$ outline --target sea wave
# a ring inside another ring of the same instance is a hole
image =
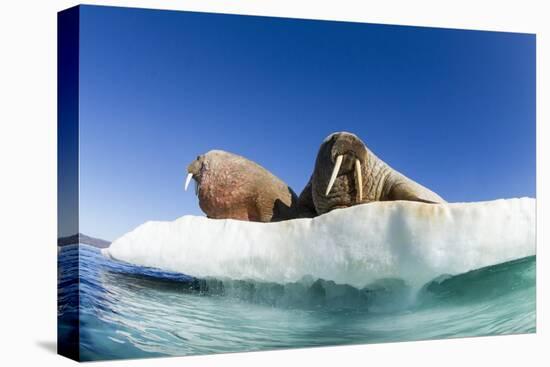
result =
[[[200,279],[174,272],[128,264],[107,258],[95,247],[82,244],[59,248],[59,349],[83,360],[90,360],[197,354],[359,343],[370,343],[532,332],[536,331],[535,282],[536,257],[532,256],[455,275],[441,275],[415,291],[402,279],[381,279],[359,288],[326,280],[307,277],[292,283],[280,283],[227,279]]]

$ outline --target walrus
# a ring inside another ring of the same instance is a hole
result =
[[[326,213],[332,210],[375,201],[387,201],[398,200],[417,201],[427,203],[441,203],[445,202],[440,196],[392,168],[369,150],[362,140],[354,134],[347,132],[337,132],[328,136],[321,145],[316,160],[314,170],[308,183],[298,198],[299,217],[312,217]]]
[[[249,221],[272,222],[295,218],[297,214],[296,210],[297,196],[291,188],[280,179],[258,164],[241,156],[221,150],[213,150],[198,156],[187,168],[188,173],[185,184],[186,191],[192,178],[195,182],[196,193],[199,199],[199,205],[208,218],[219,219],[235,219]]]

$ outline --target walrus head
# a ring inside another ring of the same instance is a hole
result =
[[[366,164],[365,159],[368,157],[366,145],[356,135],[346,132],[338,132],[330,135],[325,139],[320,147],[316,162],[313,183],[313,199],[317,208],[324,212],[341,207],[345,207],[359,203],[363,201],[363,170]]]
[[[184,190],[186,191],[192,178],[195,180],[195,191],[196,195],[199,186],[202,180],[204,172],[207,168],[207,164],[205,155],[199,155],[195,160],[188,165],[187,170],[188,174],[186,178]]]

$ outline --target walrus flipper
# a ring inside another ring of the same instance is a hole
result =
[[[298,199],[297,206],[298,218],[310,218],[315,217],[318,215],[313,201],[312,188],[311,178],[310,180],[301,193]]]
[[[411,180],[406,180],[408,181],[398,183],[393,185],[390,191],[388,196],[388,200],[399,200],[414,201],[427,203],[434,204],[443,203],[446,201],[435,193],[421,185]]]

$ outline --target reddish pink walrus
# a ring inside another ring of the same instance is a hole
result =
[[[260,165],[241,156],[220,150],[213,150],[197,157],[187,168],[188,174],[185,186],[186,190],[191,178],[196,181],[196,193],[199,199],[199,205],[209,218],[220,219],[236,219],[249,221],[268,222],[297,218],[296,207],[297,197],[293,190],[281,180]]]

